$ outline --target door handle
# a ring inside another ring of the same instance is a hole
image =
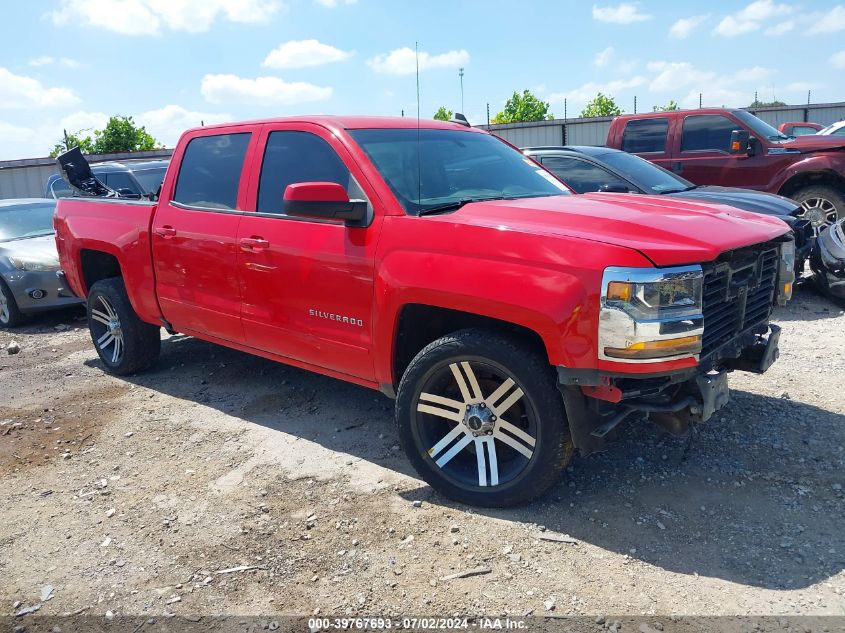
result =
[[[248,252],[253,252],[265,250],[270,247],[269,241],[266,240],[260,237],[252,237],[250,238],[241,238],[239,242],[241,250]]]
[[[168,225],[163,225],[165,226],[158,227],[153,230],[158,235],[166,239],[169,239],[176,236],[176,231],[173,227]]]

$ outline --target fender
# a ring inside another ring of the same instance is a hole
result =
[[[106,253],[116,258],[121,270],[131,305],[142,320],[160,326],[161,314],[157,304],[152,263],[149,227],[155,204],[84,198],[76,199],[68,198],[59,200],[56,213],[57,243],[59,247],[61,265],[74,291],[81,297],[87,296],[89,289],[86,284],[82,268],[82,250],[88,250]]]
[[[509,233],[478,227],[455,227],[455,233],[472,233],[454,243],[462,243],[461,252],[445,252],[431,243],[431,250],[405,249],[398,228],[412,223],[416,241],[425,241],[427,219],[404,218],[386,223],[375,270],[373,322],[375,374],[380,383],[391,384],[395,340],[401,311],[407,304],[421,304],[466,312],[496,319],[524,327],[538,334],[544,343],[550,364],[593,369],[598,365],[596,347],[602,266],[592,266],[599,250],[605,262],[614,261],[613,265],[651,266],[641,254],[630,249],[582,240],[550,239],[546,236]],[[497,247],[499,240],[506,240],[511,253]]]
[[[812,172],[825,172],[845,178],[845,153],[839,151],[837,156],[830,153],[810,154],[799,161],[788,165],[774,176],[768,186],[767,191],[776,193],[781,191],[786,183],[793,177]]]

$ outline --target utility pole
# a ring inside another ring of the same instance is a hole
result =
[[[461,113],[465,115],[464,106],[464,92],[463,85],[464,69],[462,66],[459,70],[460,83],[461,97]]]
[[[702,93],[700,93],[699,96],[699,108],[700,110],[703,106],[702,105]]]
[[[489,129],[490,123],[490,110],[489,101],[486,105],[487,119],[487,125]]]
[[[635,94],[634,99],[634,114],[637,114],[637,97]]]
[[[811,90],[808,90],[807,100],[807,104],[810,105],[811,101]]]

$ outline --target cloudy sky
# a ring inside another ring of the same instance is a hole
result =
[[[683,107],[697,107],[699,91],[706,105],[745,106],[758,90],[761,99],[803,103],[811,89],[813,102],[845,101],[845,4],[827,0],[727,2],[641,0],[632,2],[453,0],[42,0],[4,3],[0,68],[0,159],[45,156],[63,133],[100,127],[113,114],[131,115],[169,147],[185,128],[211,122],[306,113],[416,114],[414,44],[418,41],[422,116],[430,117],[440,104],[460,111],[461,97],[458,69],[464,67],[464,110],[472,122],[485,123],[487,102],[494,115],[513,91],[529,88],[551,103],[554,115],[563,117],[565,100],[571,117],[598,91],[613,95],[625,111],[632,111],[635,94],[641,111],[675,98]]]

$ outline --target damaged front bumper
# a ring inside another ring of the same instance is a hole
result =
[[[834,299],[845,300],[845,220],[841,220],[824,231],[817,238],[810,257],[810,262],[814,275],[816,283],[824,294]]]
[[[692,423],[704,423],[729,402],[728,372],[736,370],[763,374],[777,359],[780,328],[772,324],[748,331],[701,360],[699,366],[664,375],[651,375],[644,377],[582,372],[574,372],[564,367],[558,367],[558,385],[564,399],[573,443],[584,456],[601,449],[606,441],[623,421],[636,417],[649,419],[676,435],[685,435]]]

